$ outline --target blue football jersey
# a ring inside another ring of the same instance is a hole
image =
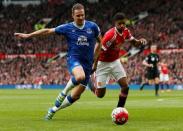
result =
[[[55,28],[55,32],[60,35],[62,35],[66,37],[68,45],[68,52],[67,57],[73,57],[78,59],[83,63],[86,68],[91,68],[92,64],[93,64],[94,52],[94,48],[96,43],[96,39],[100,34],[100,30],[97,24],[93,22],[89,21],[85,21],[83,27],[81,28],[77,27],[74,22],[66,23],[68,24],[63,24]]]

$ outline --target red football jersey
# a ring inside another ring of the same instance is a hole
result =
[[[99,59],[99,61],[108,62],[112,62],[119,58],[119,54],[121,45],[123,44],[125,40],[130,40],[134,38],[131,34],[129,30],[126,28],[124,29],[122,33],[119,33],[115,27],[112,28],[107,31],[102,39],[102,49],[103,49],[100,54]]]
[[[167,64],[161,64],[161,73],[166,74],[168,74],[169,71],[168,70]]]

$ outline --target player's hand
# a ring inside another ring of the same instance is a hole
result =
[[[149,67],[153,67],[153,64],[149,64]]]
[[[26,39],[30,37],[30,35],[29,34],[19,33],[14,33],[14,36],[18,39]]]
[[[125,65],[128,61],[128,57],[121,57],[120,60],[121,64],[125,63]]]
[[[142,45],[147,45],[147,40],[143,38],[142,38],[140,39],[139,40]]]
[[[91,74],[92,74],[96,71],[97,67],[97,63],[93,63],[92,70]]]

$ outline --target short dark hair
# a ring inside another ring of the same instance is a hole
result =
[[[114,21],[122,20],[126,18],[125,14],[121,12],[119,12],[115,14],[113,18],[113,22]]]
[[[72,9],[72,13],[74,13],[75,9],[76,10],[84,9],[84,7],[82,4],[78,3],[75,3],[77,4],[73,5]]]

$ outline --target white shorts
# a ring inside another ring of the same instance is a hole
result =
[[[106,85],[109,81],[112,76],[117,82],[120,78],[126,77],[126,73],[120,61],[120,59],[118,59],[112,62],[105,62],[99,61],[97,67],[96,74],[97,88],[105,88]]]
[[[162,82],[169,81],[169,75],[167,74],[162,74],[161,72],[160,77],[160,81]]]

